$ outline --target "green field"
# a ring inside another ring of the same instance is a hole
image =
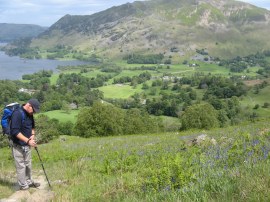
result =
[[[55,73],[50,77],[50,81],[51,85],[56,85],[58,77],[59,77],[59,74],[58,73]]]
[[[125,99],[129,98],[136,93],[139,93],[143,91],[141,88],[141,85],[139,85],[135,88],[132,87],[132,86],[124,84],[117,84],[113,85],[103,86],[99,88],[98,89],[104,93],[104,97],[107,98],[113,98],[117,99],[117,98],[121,99]]]
[[[110,73],[105,73],[98,70],[92,70],[94,71],[90,71],[86,73],[81,74],[89,78],[94,78],[98,75],[105,75]]]
[[[52,111],[41,113],[47,116],[51,119],[53,118],[57,119],[61,122],[65,122],[70,121],[73,123],[75,123],[77,119],[77,117],[79,110],[71,110],[67,112],[66,112],[62,110],[56,110]]]
[[[123,70],[121,73],[114,77],[114,78],[125,77],[130,77],[132,78],[134,76],[138,76],[140,74],[147,71],[144,70]],[[148,71],[148,72],[152,73],[152,71]]]
[[[253,109],[253,112],[255,112],[259,114],[260,116],[265,117],[270,117],[270,108],[263,108],[265,102],[266,103],[270,103],[269,94],[270,96],[270,86],[265,87],[265,88],[260,90],[258,94],[254,94],[253,92],[254,90],[249,92],[247,96],[244,97],[241,101],[243,108],[247,107],[250,108],[254,108],[258,103],[259,107],[258,109]]]

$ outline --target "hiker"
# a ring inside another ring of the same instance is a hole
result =
[[[20,190],[26,190],[32,187],[39,187],[41,183],[34,182],[31,175],[32,171],[32,167],[31,162],[32,159],[31,154],[31,147],[37,147],[35,139],[35,123],[33,115],[34,113],[38,113],[40,110],[40,102],[36,99],[30,99],[27,103],[23,105],[18,109],[13,112],[11,119],[10,134],[12,138],[13,142],[12,152],[14,157],[18,183],[20,187]]]

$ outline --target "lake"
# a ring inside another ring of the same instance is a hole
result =
[[[60,66],[73,66],[85,64],[89,64],[90,62],[79,61],[75,60],[65,61],[54,60],[42,59],[32,59],[34,60],[27,59],[23,59],[17,56],[11,57],[7,55],[2,51],[0,51],[0,80],[20,80],[22,79],[22,75],[27,74],[32,74],[41,70],[52,70],[53,72],[57,72],[57,67]]]

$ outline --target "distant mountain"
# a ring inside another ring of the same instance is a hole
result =
[[[71,46],[75,49],[94,53],[102,56],[117,57],[130,53],[138,52],[145,53],[157,53],[174,54],[183,56],[198,49],[205,49],[213,56],[220,56],[225,58],[251,54],[265,49],[270,50],[270,42],[269,38],[270,28],[270,11],[242,2],[231,0],[152,0],[129,3],[108,9],[104,11],[90,15],[78,16],[66,15],[59,20],[32,42],[32,46],[38,46],[44,48],[50,48],[60,44]]]
[[[32,37],[30,38],[38,36],[38,35],[43,32],[48,28],[46,27],[42,27],[37,25],[25,24],[14,24],[4,23],[0,23],[0,42],[8,42],[21,38]]]

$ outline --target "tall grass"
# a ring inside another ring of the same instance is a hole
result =
[[[238,126],[208,131],[191,131],[179,133],[151,134],[132,136],[107,137],[86,139],[78,137],[64,136],[48,144],[40,145],[39,150],[43,159],[44,165],[55,193],[55,201],[188,201],[269,201],[270,181],[269,173],[270,169],[270,160],[269,155],[270,145],[269,120],[244,124]],[[1,150],[0,159],[2,163],[1,172],[12,176],[14,172],[12,159],[8,157],[10,151],[6,148]],[[15,178],[6,178],[1,174],[0,192],[2,197],[8,196],[12,190],[11,182]],[[192,144],[190,140],[205,133],[209,138],[199,144]],[[33,165],[35,170],[41,169],[38,158],[33,152]],[[3,192],[8,190],[7,195]]]

